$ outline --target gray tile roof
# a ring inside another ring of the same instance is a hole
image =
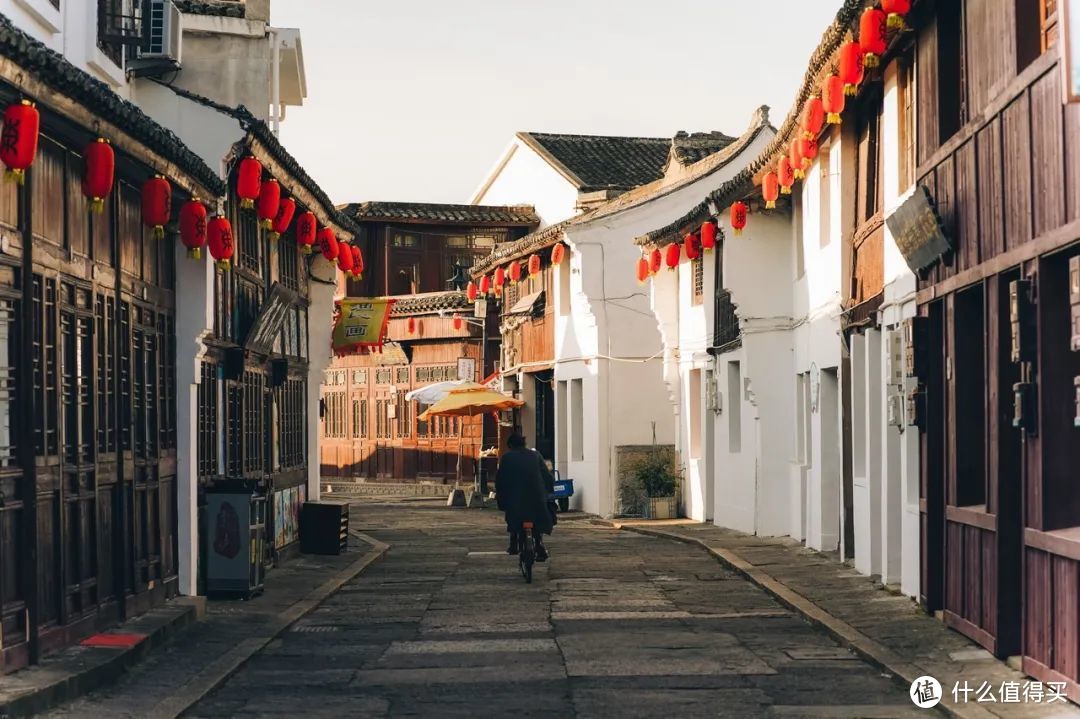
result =
[[[662,176],[672,145],[672,138],[650,138],[520,132],[516,135],[564,173],[580,192],[607,189],[630,189],[657,179]]]
[[[392,316],[401,316],[427,314],[433,314],[441,310],[454,311],[472,308],[464,291],[444,291],[409,295],[397,297],[391,312]]]
[[[494,267],[523,257],[537,251],[553,245],[562,238],[564,229],[578,217],[574,217],[563,221],[526,235],[517,240],[496,245],[491,254],[477,261],[469,271],[470,275],[475,279],[481,276]]]
[[[240,18],[245,17],[246,10],[244,2],[240,0],[174,0],[175,5],[182,13]]]
[[[435,203],[370,201],[345,205],[341,208],[344,213],[355,220],[390,220],[404,222],[424,222],[450,224],[488,225],[537,225],[540,220],[532,205],[498,206],[449,204]]]
[[[688,133],[680,131],[672,138],[671,147],[677,161],[684,166],[692,164],[726,148],[734,142],[737,138],[716,131],[697,133]]]
[[[209,191],[224,194],[226,186],[216,173],[182,142],[176,135],[153,120],[134,104],[123,99],[105,84],[70,63],[60,55],[17,28],[7,16],[0,14],[0,55],[16,64],[50,89],[75,101],[110,123],[116,126],[163,158],[173,163]]]

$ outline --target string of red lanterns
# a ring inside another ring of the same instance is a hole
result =
[[[234,251],[233,233],[230,221],[222,215],[217,215],[210,220],[207,226],[207,244],[211,255],[221,269],[228,272]]]
[[[192,259],[201,260],[201,248],[207,243],[207,210],[204,204],[196,199],[192,199],[182,205],[179,214],[179,225],[181,241],[187,249],[187,256]]]
[[[252,209],[260,195],[262,183],[262,164],[255,158],[249,155],[240,161],[237,172],[236,189],[237,195],[240,199],[240,207],[246,209]]]
[[[859,43],[864,55],[863,62],[865,67],[873,68],[879,66],[880,56],[884,54],[887,48],[887,14],[879,8],[868,7],[860,17],[859,30]]]
[[[272,229],[273,222],[278,213],[281,202],[280,185],[272,178],[262,183],[256,205],[256,211],[260,226],[266,229]]]
[[[20,185],[24,184],[26,170],[32,165],[37,152],[40,124],[40,114],[33,102],[27,100],[5,107],[3,115],[3,140],[0,144],[0,159],[6,167],[5,178]]]
[[[111,144],[104,138],[99,137],[85,148],[83,153],[84,167],[82,186],[83,195],[89,200],[89,210],[95,214],[101,214],[104,209],[105,198],[111,193],[114,181],[115,169],[115,155]]]
[[[287,232],[289,226],[292,221],[296,208],[295,200],[291,198],[281,199],[277,213],[274,217],[268,237],[272,241],[277,241],[281,235]]]
[[[704,221],[700,229],[701,245],[703,252],[708,252],[715,248],[718,228],[717,222],[712,219]]]
[[[167,179],[160,175],[155,175],[144,182],[141,191],[141,210],[143,223],[151,229],[151,237],[158,240],[164,238],[165,228],[171,218],[172,190],[171,185]]]

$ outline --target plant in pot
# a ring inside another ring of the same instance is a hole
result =
[[[632,465],[629,480],[623,487],[622,498],[624,507],[636,507],[641,514],[650,519],[668,519],[677,517],[676,495],[682,473],[675,466],[673,454],[670,450],[656,449]]]

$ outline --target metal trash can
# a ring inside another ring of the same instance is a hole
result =
[[[231,595],[246,598],[259,594],[263,589],[265,572],[262,559],[265,551],[266,498],[255,481],[236,479],[225,479],[206,489],[206,505],[204,519],[205,544],[207,553],[205,586],[207,595]]]
[[[335,555],[342,554],[347,550],[349,517],[349,505],[337,503],[305,502],[302,507],[300,517],[300,540],[301,552],[308,554]]]

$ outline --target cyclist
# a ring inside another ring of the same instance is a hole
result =
[[[553,490],[554,479],[541,455],[534,450],[527,448],[524,437],[516,433],[508,438],[508,450],[500,459],[496,480],[496,496],[499,509],[504,511],[510,542],[507,553],[513,555],[518,553],[518,534],[524,521],[533,522],[533,534],[536,546],[536,560],[541,562],[547,559],[547,551],[542,542],[542,535],[552,533],[553,521],[548,505],[548,496]]]

